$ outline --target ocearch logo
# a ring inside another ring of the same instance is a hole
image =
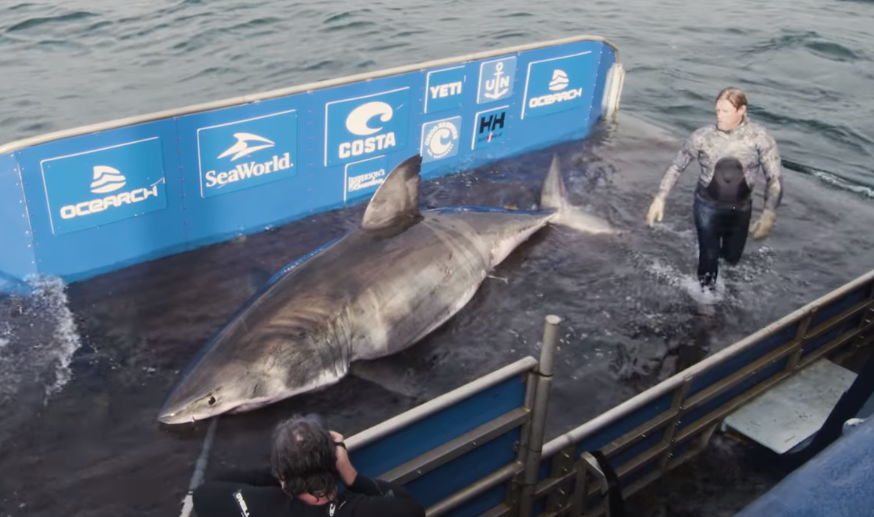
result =
[[[384,102],[378,101],[374,101],[362,105],[354,109],[348,116],[346,120],[346,127],[348,131],[356,135],[363,136],[371,135],[382,130],[383,126],[371,127],[371,122],[377,116],[381,122],[386,123],[392,119],[394,112],[393,107]]]
[[[548,87],[550,91],[560,91],[565,89],[569,84],[569,79],[567,73],[560,69],[555,69]]]
[[[127,181],[124,175],[119,171],[112,167],[104,165],[95,165],[92,170],[93,174],[90,189],[93,194],[104,194],[116,191],[124,187]]]
[[[68,204],[61,207],[59,211],[61,218],[66,220],[98,213],[114,208],[140,203],[159,196],[158,184],[163,183],[163,179],[146,187],[138,188],[116,194],[107,195],[73,204]],[[127,178],[117,169],[104,165],[95,165],[92,170],[92,181],[90,187],[91,192],[95,194],[108,194],[116,191],[126,186]]]
[[[567,89],[570,84],[569,78],[565,71],[557,68],[553,70],[551,79],[548,85],[548,89],[553,93],[530,98],[528,102],[528,108],[537,108],[573,100],[581,97],[583,91],[582,87],[570,89]]]

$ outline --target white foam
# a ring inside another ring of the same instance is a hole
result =
[[[689,275],[685,275],[679,279],[679,286],[690,295],[693,301],[701,305],[713,305],[723,300],[725,292],[725,287],[721,278],[717,279],[716,285],[714,290],[707,289],[701,287],[699,280],[695,277]]]
[[[722,276],[718,278],[714,290],[706,289],[702,289],[697,276],[680,273],[674,266],[663,263],[657,260],[654,260],[647,265],[647,269],[657,277],[664,280],[669,285],[678,289],[686,293],[691,297],[693,301],[701,305],[713,305],[721,301],[725,298],[725,286]]]
[[[55,277],[36,276],[26,279],[33,290],[31,295],[15,299],[18,314],[5,322],[0,330],[0,349],[3,353],[0,357],[0,396],[13,397],[27,384],[42,391],[44,404],[54,394],[60,391],[72,378],[70,366],[74,354],[81,344],[72,313],[69,309],[63,280]]]

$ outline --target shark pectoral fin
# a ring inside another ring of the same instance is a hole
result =
[[[566,226],[578,231],[595,234],[602,233],[608,233],[612,234],[617,232],[606,220],[588,213],[577,206],[571,204],[567,197],[567,193],[560,169],[558,156],[554,155],[548,172],[542,186],[540,208],[554,210],[555,214],[550,222]]]
[[[554,216],[551,222],[557,224],[585,233],[594,234],[615,234],[620,233],[608,222],[604,219],[590,214],[576,206],[568,205]]]
[[[408,398],[416,399],[421,394],[421,390],[410,373],[409,369],[400,361],[393,357],[387,357],[373,360],[356,361],[351,364],[349,374],[365,381],[378,385],[394,394]]]
[[[418,205],[419,201],[420,167],[422,159],[419,154],[406,160],[394,168],[372,197],[365,211],[361,227],[366,230],[383,230],[399,225],[405,227],[415,223],[420,218]]]

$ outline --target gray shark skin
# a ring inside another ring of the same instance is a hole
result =
[[[563,182],[555,158],[544,183],[540,211],[454,209],[418,210],[420,156],[414,156],[396,167],[374,195],[366,209],[361,227],[326,247],[283,269],[202,348],[181,377],[160,411],[158,421],[168,424],[188,423],[224,413],[249,410],[339,381],[347,372],[352,361],[382,357],[405,349],[444,323],[468,302],[491,270],[524,241],[552,220],[594,233],[613,231],[605,222],[576,210],[566,202]]]

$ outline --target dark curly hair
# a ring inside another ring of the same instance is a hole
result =
[[[331,435],[316,415],[296,415],[279,423],[274,430],[272,439],[271,464],[273,473],[283,484],[284,491],[290,495],[295,496],[305,493],[309,493],[317,497],[331,497],[335,492],[340,476],[336,466],[336,447]]]

